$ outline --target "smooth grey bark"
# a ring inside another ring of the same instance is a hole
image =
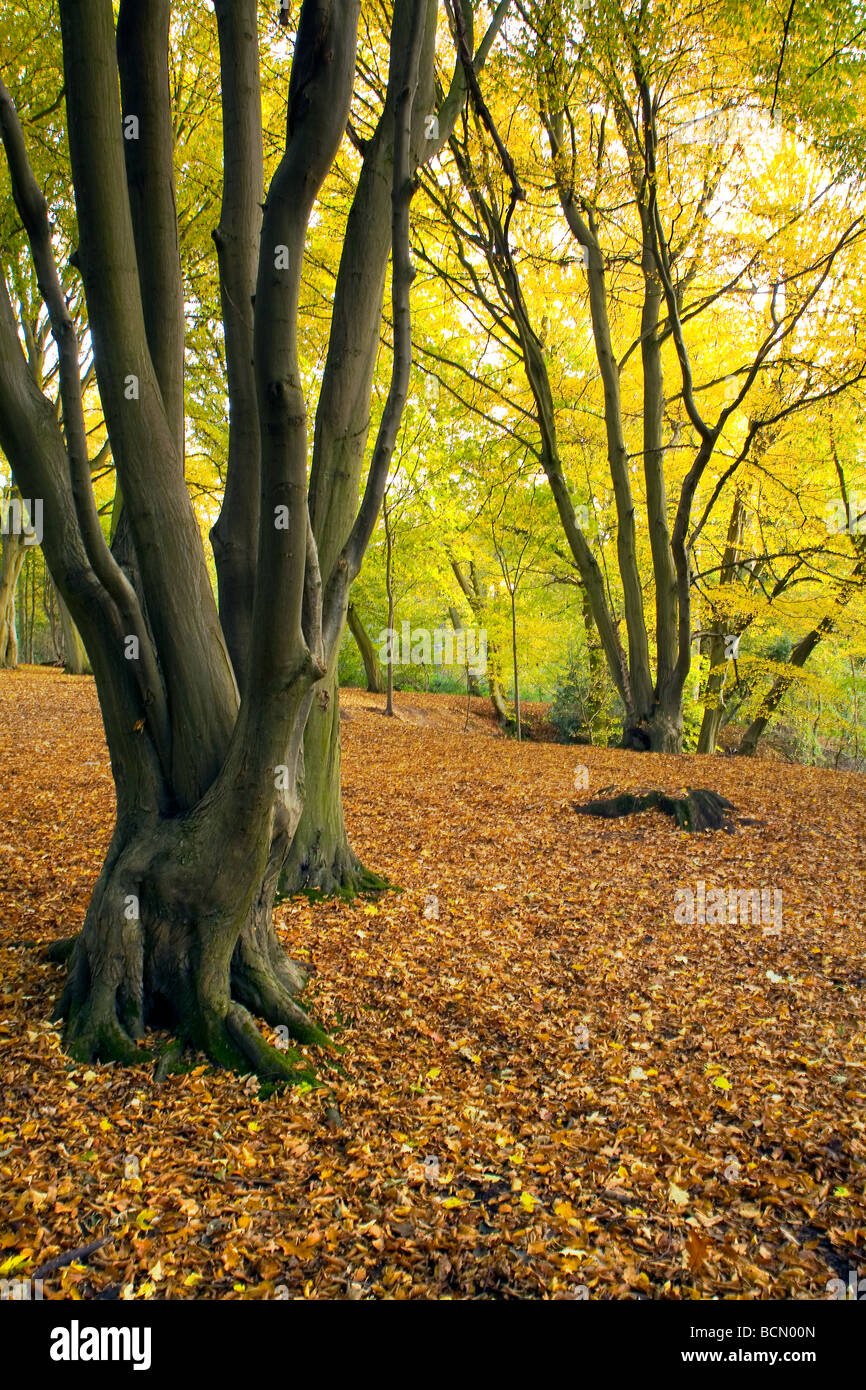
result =
[[[223,107],[223,196],[219,223],[213,234],[218,257],[229,399],[229,431],[226,485],[220,513],[210,535],[216,565],[221,621],[240,692],[246,687],[255,581],[256,543],[259,521],[259,424],[253,363],[253,302],[261,225],[264,175],[256,0],[216,0]]]
[[[184,304],[175,193],[174,152],[168,61],[171,0],[120,0],[116,33],[116,45],[124,129],[123,149],[147,343],[181,468],[184,454]],[[137,121],[137,127],[128,123],[131,116]]]

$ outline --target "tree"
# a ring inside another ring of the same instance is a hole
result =
[[[784,668],[778,673],[760,702],[759,708],[743,735],[737,751],[742,756],[754,756],[759,742],[796,678],[815,650],[837,627],[839,613],[866,584],[866,512],[862,512],[848,486],[844,469],[834,440],[832,450],[837,474],[844,525],[854,562],[848,574],[839,577],[834,584],[831,607],[808,630],[793,647]]]
[[[115,780],[117,816],[114,834],[80,934],[71,942],[66,985],[58,1009],[75,1057],[141,1061],[137,1038],[157,1019],[219,1063],[277,1078],[291,1075],[291,1063],[260,1034],[255,1015],[307,1042],[325,1039],[296,1000],[305,974],[284,955],[270,921],[274,889],[301,814],[300,756],[308,710],[335,660],[352,582],[373,529],[408,388],[411,356],[409,226],[412,123],[429,8],[424,0],[398,4],[405,36],[394,84],[391,198],[393,356],[390,386],[360,505],[335,557],[323,566],[314,531],[315,488],[308,503],[306,406],[299,370],[297,309],[309,217],[345,131],[353,91],[359,0],[303,0],[295,34],[283,152],[264,205],[257,263],[251,265],[244,236],[223,246],[220,274],[233,277],[235,307],[255,301],[236,333],[251,351],[252,373],[228,383],[233,424],[240,428],[239,397],[253,389],[256,431],[235,439],[228,464],[257,495],[257,539],[245,559],[254,574],[245,662],[237,655],[242,698],[210,584],[201,535],[184,478],[183,319],[167,70],[170,0],[121,0],[116,30],[111,0],[60,0],[69,151],[80,241],[74,258],[82,276],[97,380],[120,487],[136,577],[133,585],[102,532],[93,497],[81,388],[79,343],[58,277],[47,205],[32,172],[13,102],[0,85],[0,124],[14,193],[52,329],[59,365],[62,423],[31,375],[20,344],[5,275],[0,278],[0,441],[22,494],[44,499],[46,560],[92,662]],[[254,181],[237,150],[261,140],[256,0],[217,0],[227,204],[243,206],[247,233],[254,214],[245,195]],[[370,286],[357,284],[357,314],[370,314]],[[333,424],[325,398],[317,411],[317,428]]]
[[[518,649],[517,598],[519,586],[536,557],[534,553],[527,554],[534,537],[533,526],[533,510],[536,489],[532,488],[529,498],[526,519],[519,525],[514,522],[508,523],[503,515],[506,509],[511,491],[509,486],[504,495],[498,516],[491,521],[491,534],[493,547],[509,597],[510,609],[513,682],[514,690],[515,726],[518,743],[522,740],[522,728]]]
[[[449,145],[466,196],[464,205],[427,179],[426,193],[450,228],[465,284],[486,316],[504,357],[523,364],[541,444],[534,450],[547,475],[570,551],[586,592],[614,688],[625,709],[623,741],[629,747],[678,752],[682,741],[684,689],[691,665],[694,509],[699,486],[717,470],[729,478],[748,455],[756,438],[811,401],[837,394],[863,378],[863,358],[842,351],[832,370],[803,371],[800,340],[849,273],[864,233],[863,217],[832,198],[816,239],[814,219],[805,220],[827,192],[810,193],[792,207],[780,197],[763,232],[751,228],[746,205],[737,231],[713,226],[724,179],[753,187],[754,177],[739,167],[743,144],[728,113],[761,122],[751,100],[752,74],[741,50],[712,63],[708,95],[693,88],[713,35],[713,26],[675,24],[672,13],[603,3],[589,8],[564,0],[520,5],[523,27],[515,40],[505,87],[531,81],[542,129],[530,127],[521,143],[510,111],[507,144],[478,82],[468,77],[475,119]],[[585,294],[611,490],[622,620],[570,489],[561,438],[562,410],[551,377],[550,358],[529,292],[530,268],[561,259],[541,198],[528,198],[524,185],[538,186],[548,169],[576,260],[586,274]],[[729,301],[738,321],[722,365],[708,356],[696,330]],[[723,102],[724,130],[693,141],[695,103]],[[786,363],[799,372],[801,390],[783,403],[773,398],[774,379]],[[647,621],[638,517],[648,537],[654,641]],[[759,310],[734,308],[755,276],[768,285]],[[744,425],[741,407],[757,392],[761,406]],[[675,410],[673,440],[665,439],[666,411]],[[637,459],[642,462],[643,498],[639,497]],[[550,155],[541,161],[534,151],[545,144]],[[638,384],[627,381],[639,361]]]

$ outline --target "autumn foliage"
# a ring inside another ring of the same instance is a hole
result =
[[[315,966],[307,1001],[336,1043],[335,1051],[300,1050],[308,1081],[276,1093],[191,1060],[191,1071],[156,1081],[153,1067],[75,1066],[47,1019],[63,977],[42,949],[80,926],[112,827],[112,786],[92,682],[24,668],[0,680],[1,774],[6,794],[0,824],[0,1060],[0,1277],[42,1277],[46,1298],[516,1297],[825,1298],[828,1281],[856,1266],[866,1217],[862,1187],[864,1084],[862,916],[866,795],[861,778],[762,761],[652,758],[659,785],[712,784],[758,823],[729,834],[684,835],[660,812],[610,821],[574,815],[576,757],[594,789],[643,785],[647,756],[504,740],[476,703],[468,734],[460,701],[444,696],[398,695],[399,720],[381,718],[381,697],[343,692],[344,795],[354,845],[400,889],[354,902],[291,900],[277,909],[278,933],[292,955]],[[734,887],[772,885],[785,895],[780,935],[753,924],[675,924],[674,891],[697,881]]]

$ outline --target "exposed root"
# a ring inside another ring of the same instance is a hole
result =
[[[284,901],[296,896],[305,896],[313,902],[335,898],[348,901],[366,893],[380,893],[394,887],[387,879],[367,869],[346,842],[325,854],[319,844],[311,845],[298,859],[292,858],[284,869],[280,878],[277,901]]]
[[[253,1072],[263,1080],[292,1082],[298,1079],[297,1070],[286,1056],[265,1041],[250,1013],[240,1003],[232,1002],[225,1018],[226,1029],[232,1041],[241,1052],[249,1064],[246,1069]]]
[[[644,810],[657,808],[675,819],[680,829],[692,833],[721,829],[731,834],[736,826],[728,813],[736,809],[730,801],[720,794],[708,789],[688,789],[685,796],[673,796],[656,789],[643,793],[624,792],[608,800],[598,799],[574,807],[578,814],[614,818],[630,815]]]
[[[67,962],[71,955],[79,938],[79,933],[69,937],[63,938],[49,944],[43,951],[43,958],[53,963],[62,964]]]
[[[69,1021],[65,1036],[65,1045],[71,1056],[80,1063],[103,1062],[117,1062],[123,1065],[143,1065],[153,1058],[150,1052],[138,1046],[121,1025],[118,1019],[85,1005]]]
[[[316,1025],[280,982],[274,973],[266,969],[248,967],[233,975],[232,990],[234,1000],[261,1017],[273,1027],[286,1027],[292,1037],[300,1042],[321,1047],[331,1046],[331,1041],[327,1034]]]

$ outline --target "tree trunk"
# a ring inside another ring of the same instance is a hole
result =
[[[316,895],[350,897],[359,892],[379,890],[387,886],[387,881],[366,869],[352,849],[349,841],[342,803],[339,685],[336,670],[317,688],[306,726],[300,785],[303,807],[280,878],[279,891],[281,898],[301,892]],[[311,756],[317,773],[313,779],[306,776],[306,760]]]
[[[92,670],[84,643],[59,590],[54,585],[54,590],[60,622],[62,638],[64,671],[70,675],[92,675]]]
[[[335,288],[331,330],[316,421],[308,503],[325,589],[329,584],[355,509],[370,420],[370,395],[380,343],[381,315],[391,241],[392,183],[395,114],[401,98],[401,70],[415,21],[412,0],[394,0],[389,73],[381,120],[363,149],[362,166],[345,233]],[[339,782],[328,781],[329,769],[338,768],[339,729],[331,724],[338,719],[338,688],[335,679],[322,720],[327,727],[318,730],[318,714],[311,724],[304,762],[307,802],[298,831],[299,843],[307,847],[304,855],[293,856],[293,868],[282,876],[281,892],[302,891],[308,885],[300,866],[308,862],[316,884],[329,880],[349,892],[384,881],[364,870],[349,852]],[[438,137],[430,136],[427,117],[436,111],[437,94],[434,69],[438,0],[427,0],[409,139],[409,175],[445,147],[465,99],[466,85],[461,62],[456,60],[450,88],[438,108]],[[497,6],[475,55],[475,68],[480,71],[509,10],[507,0]],[[460,0],[467,31],[472,39],[472,7],[468,0]],[[388,711],[393,713],[393,661],[389,670]],[[323,861],[333,847],[334,859],[329,870]]]
[[[666,706],[657,703],[649,716],[641,720],[629,719],[625,721],[621,746],[632,751],[678,754],[682,751],[683,717],[681,704],[675,701]]]
[[[368,693],[383,694],[383,680],[381,668],[373,643],[358,613],[355,605],[350,602],[347,611],[348,623],[364,664]]]
[[[394,714],[393,703],[394,682],[393,678],[394,664],[394,633],[395,611],[393,580],[393,533],[389,520],[387,505],[387,498],[383,502],[383,517],[386,535],[386,564],[385,577],[388,602],[388,649],[385,715],[392,718]]]
[[[711,671],[707,686],[701,726],[696,750],[698,754],[712,755],[716,752],[724,711],[721,695],[723,674]]]
[[[398,0],[394,7],[389,75],[382,116],[364,150],[361,172],[346,227],[335,290],[331,330],[316,421],[309,491],[310,513],[325,589],[330,582],[354,514],[370,423],[370,397],[380,342],[382,308],[391,238],[394,119],[400,91],[400,72],[414,18],[411,0]],[[336,675],[328,685],[328,707],[315,711],[304,756],[306,804],[298,830],[299,846],[281,879],[280,892],[287,895],[330,884],[348,892],[381,880],[367,873],[349,848],[339,780],[339,707]],[[427,0],[416,100],[412,114],[410,161],[412,170],[429,150],[424,134],[426,113],[435,110],[433,67],[437,3]]]
[[[754,756],[759,742],[795,678],[795,673],[804,666],[809,657],[822,640],[833,628],[833,620],[827,615],[816,627],[806,634],[791,652],[788,663],[788,670],[779,675],[762,701],[758,714],[747,729],[737,750],[738,755]]]
[[[512,644],[513,666],[515,715],[517,740],[522,742],[521,704],[520,699],[516,609],[516,587],[512,585],[511,590]]]
[[[24,536],[4,530],[0,560],[0,668],[16,667],[18,659],[18,645],[16,621],[16,600],[17,586],[27,553]]]
[[[470,560],[467,575],[458,561],[452,556],[450,560],[452,570],[465,597],[478,627],[485,626],[485,597],[474,560]],[[509,717],[502,684],[500,660],[497,647],[488,634],[487,649],[487,679],[489,696],[497,721],[503,729],[508,723]]]
[[[467,691],[470,698],[473,696],[480,697],[481,692],[477,676],[473,675],[467,665]],[[464,633],[465,631],[461,617],[457,609],[453,605],[449,605],[449,613],[455,633]]]

